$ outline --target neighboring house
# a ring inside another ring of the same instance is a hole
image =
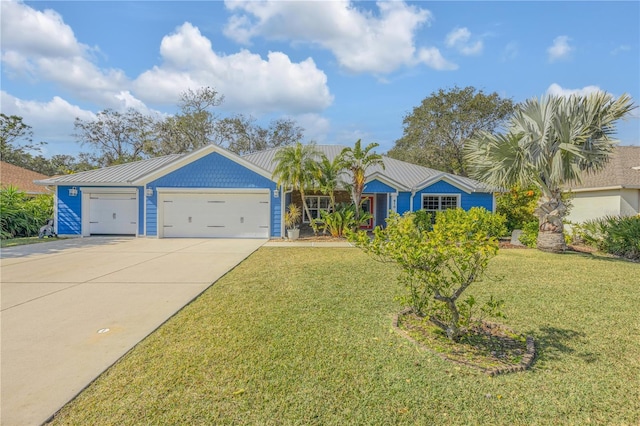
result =
[[[608,163],[603,170],[597,173],[585,174],[582,178],[582,183],[572,185],[567,188],[573,194],[572,207],[566,219],[573,223],[580,223],[605,216],[632,216],[640,214],[640,146],[617,146],[614,151]]]
[[[42,180],[38,184],[55,186],[55,222],[58,235],[77,236],[113,234],[155,237],[197,237],[266,238],[284,236],[283,212],[293,195],[284,188],[278,188],[272,176],[276,149],[251,154],[241,157],[218,146],[209,145],[189,154],[177,154]],[[437,210],[454,207],[470,208],[477,205],[494,211],[495,202],[491,189],[476,181],[384,157],[385,170],[375,167],[369,170],[364,195],[374,216],[373,226],[382,225],[389,211],[401,213],[422,209]],[[308,203],[317,216],[319,210],[328,209],[328,197],[315,193]],[[344,146],[318,146],[330,159],[339,154]]]
[[[51,192],[47,188],[34,183],[34,181],[46,179],[49,177],[47,176],[0,160],[0,186],[4,188],[12,186],[30,195],[46,194]]]

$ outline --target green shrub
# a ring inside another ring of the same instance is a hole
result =
[[[577,233],[582,240],[587,244],[596,247],[600,250],[612,254],[634,260],[640,260],[640,216],[630,217],[607,216],[599,219],[588,221],[577,227]]]
[[[496,194],[496,212],[504,215],[506,220],[505,222],[508,232],[518,229],[523,229],[525,225],[534,220],[537,220],[534,215],[534,211],[538,200],[541,194],[539,189],[535,187],[521,188],[517,186],[505,193]]]
[[[32,197],[12,186],[0,190],[0,238],[5,239],[34,236],[38,235],[38,231],[53,215],[53,196],[47,194],[39,195]]]
[[[406,290],[401,300],[418,315],[427,316],[453,340],[457,341],[465,332],[476,301],[472,297],[460,302],[460,297],[466,289],[483,275],[489,260],[498,252],[498,240],[490,234],[500,231],[504,226],[504,217],[480,208],[473,208],[468,211],[461,209],[451,209],[436,213],[434,224],[427,229],[425,223],[426,218],[423,214],[407,213],[402,216],[395,214],[389,216],[386,229],[375,228],[373,239],[363,232],[349,235],[349,240],[379,260],[397,263],[403,272],[397,278]],[[494,312],[501,306],[501,302],[491,299],[492,306],[484,307],[483,312]]]
[[[335,212],[320,211],[320,218],[314,221],[315,225],[324,232],[328,232],[334,237],[343,237],[350,230],[356,229],[365,224],[372,218],[371,214],[361,209],[359,221],[356,221],[355,214],[356,210],[354,204],[344,203],[337,204]]]
[[[536,218],[536,220],[525,223],[522,228],[522,233],[519,238],[520,242],[526,246],[535,249],[539,230],[539,222]]]

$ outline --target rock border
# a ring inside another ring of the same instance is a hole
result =
[[[399,319],[403,316],[414,312],[408,307],[394,316],[392,325],[395,331],[418,346],[434,354],[447,361],[462,365],[468,366],[487,374],[492,377],[503,374],[522,372],[530,368],[536,357],[536,350],[534,338],[530,336],[526,336],[526,351],[520,363],[516,365],[506,366],[501,366],[493,368],[484,368],[471,363],[453,359],[428,347],[424,344],[416,340],[399,327]],[[500,324],[496,324],[504,329],[514,333],[514,331]]]

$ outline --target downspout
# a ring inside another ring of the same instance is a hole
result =
[[[414,202],[414,197],[417,191],[415,186],[411,188],[410,205],[410,210],[408,211],[413,212],[414,210],[413,206]]]

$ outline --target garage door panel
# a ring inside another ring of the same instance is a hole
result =
[[[137,206],[136,197],[129,194],[92,194],[89,199],[89,234],[126,235],[135,235],[137,231]]]
[[[167,194],[163,203],[163,232],[165,237],[206,237],[210,238],[221,237],[268,238],[270,218],[269,194],[215,193],[207,194],[189,193],[187,194]]]

